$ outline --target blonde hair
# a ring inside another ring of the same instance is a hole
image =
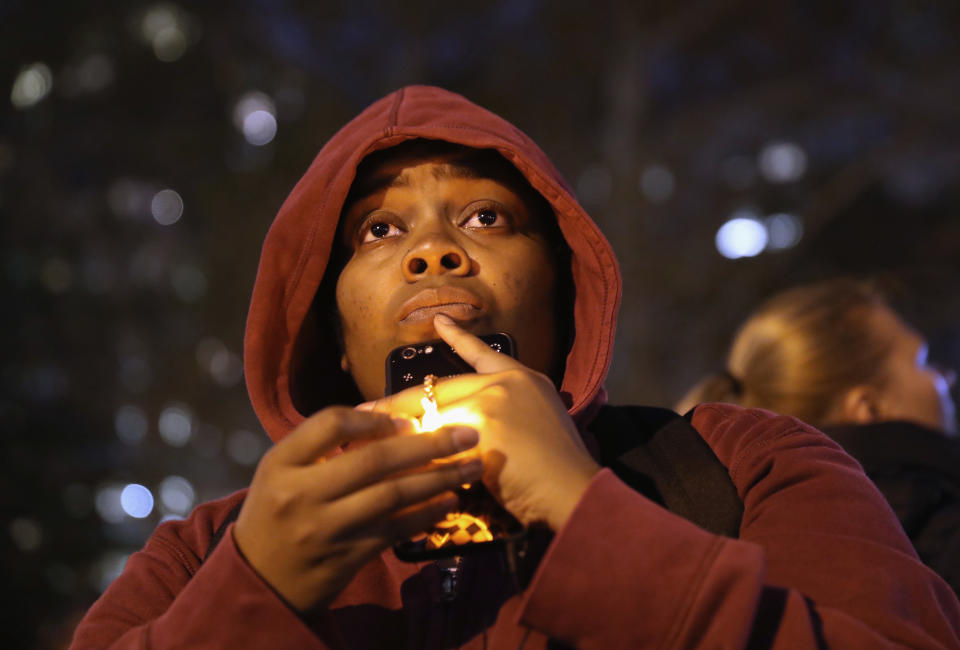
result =
[[[676,409],[683,413],[700,402],[718,401],[768,409],[780,413],[792,415],[815,425],[822,425],[839,397],[847,390],[860,384],[879,385],[885,381],[885,364],[890,352],[890,342],[877,338],[869,326],[870,316],[876,308],[888,306],[880,292],[871,283],[842,279],[817,283],[788,290],[776,295],[765,303],[743,323],[733,339],[726,361],[726,370],[703,379],[678,402]]]

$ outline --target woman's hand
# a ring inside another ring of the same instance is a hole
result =
[[[483,341],[458,327],[447,316],[439,315],[434,319],[435,330],[478,372],[439,380],[435,392],[441,420],[455,419],[480,429],[480,450],[484,466],[483,482],[501,503],[524,524],[546,523],[554,532],[563,526],[599,467],[586,450],[575,426],[550,379],[524,366],[514,359],[490,349]],[[411,388],[365,406],[379,412],[412,415],[421,414],[422,388]]]
[[[258,467],[233,531],[235,542],[249,563],[296,610],[306,613],[329,605],[367,561],[390,545],[421,532],[457,507],[458,501],[452,490],[462,483],[477,480],[483,471],[477,455],[460,453],[477,444],[477,431],[466,427],[447,427],[431,435],[411,435],[411,422],[379,413],[363,412],[343,407],[330,407],[312,416],[264,455]],[[431,460],[462,454],[450,462],[431,464]],[[346,444],[351,446],[345,453],[325,457]]]

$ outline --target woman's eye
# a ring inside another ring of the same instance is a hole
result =
[[[390,237],[397,236],[401,232],[398,227],[387,222],[377,221],[366,227],[361,239],[361,243],[366,243]]]
[[[470,218],[464,223],[464,227],[471,228],[485,228],[505,225],[505,219],[495,208],[481,208],[472,214]]]

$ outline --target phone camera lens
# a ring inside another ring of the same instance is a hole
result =
[[[407,347],[402,350],[401,355],[404,359],[410,359],[416,356],[417,352],[414,347]]]

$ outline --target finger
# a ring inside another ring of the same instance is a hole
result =
[[[340,499],[330,505],[331,519],[357,522],[353,525],[346,525],[341,534],[347,535],[359,529],[374,528],[410,507],[427,501],[455,489],[462,484],[479,481],[483,470],[482,463],[479,458],[472,458],[463,463],[448,465],[434,470],[383,481]],[[402,532],[414,534],[418,530]]]
[[[524,367],[520,362],[507,355],[491,349],[484,341],[459,327],[450,317],[444,314],[437,314],[434,318],[434,327],[443,340],[453,347],[457,354],[461,357],[479,373],[491,373]]]
[[[406,419],[395,419],[384,413],[363,412],[343,407],[330,407],[307,419],[276,446],[273,452],[282,463],[312,465],[316,460],[348,442],[363,439],[375,439],[413,432],[412,423]]]
[[[431,461],[463,452],[476,446],[479,440],[479,434],[475,429],[464,427],[446,427],[435,432],[419,435],[405,435],[377,441],[338,456],[321,465],[315,465],[307,470],[316,477],[310,479],[316,486],[328,485],[328,489],[322,490],[317,494],[324,500],[338,499],[380,482],[392,475],[428,465]]]

